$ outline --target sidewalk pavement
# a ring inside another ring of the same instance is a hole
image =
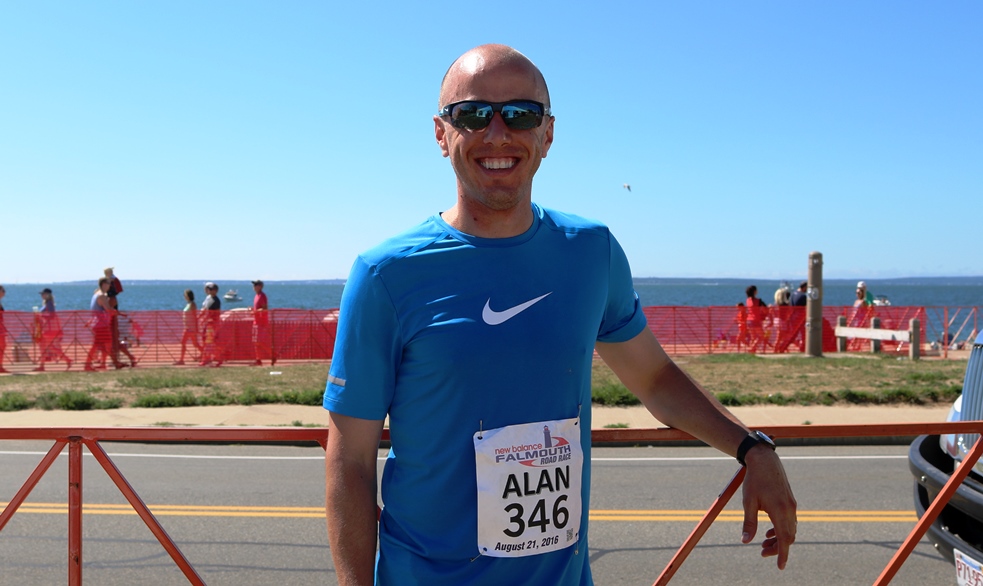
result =
[[[47,411],[34,409],[14,412],[0,412],[0,427],[133,427],[156,426],[256,426],[327,425],[327,412],[320,407],[279,404],[265,404],[248,406],[235,405],[221,406],[164,408],[126,408],[90,411]],[[924,407],[900,406],[756,406],[731,408],[732,412],[750,427],[777,425],[827,424],[930,423],[944,422],[949,410],[948,404]],[[592,412],[594,429],[623,424],[633,429],[664,427],[642,407],[595,407]]]

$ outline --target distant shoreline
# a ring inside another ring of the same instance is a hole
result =
[[[633,277],[634,282],[643,284],[704,285],[745,285],[753,283],[764,284],[778,283],[784,281],[794,284],[806,279],[804,275],[796,278],[716,277]],[[920,277],[908,277],[880,278],[862,278],[869,284],[891,285],[928,286],[953,285],[974,286],[983,286],[983,276],[942,276]],[[223,279],[213,277],[193,279],[125,279],[124,283],[134,285],[166,285],[213,281],[236,285],[250,283],[252,279]],[[347,279],[264,279],[266,285],[343,285]],[[16,282],[0,280],[0,284],[13,285],[82,285],[93,284],[98,279],[94,278],[89,280],[55,281],[38,281]],[[858,277],[840,278],[824,278],[824,283],[833,284],[854,283]]]

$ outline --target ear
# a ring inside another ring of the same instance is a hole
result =
[[[554,125],[555,117],[550,116],[546,123],[546,127],[543,138],[542,157],[546,158],[553,141],[554,133]]]
[[[449,150],[447,142],[445,123],[443,119],[436,115],[434,116],[435,134],[436,142],[438,143],[443,157],[449,157]]]

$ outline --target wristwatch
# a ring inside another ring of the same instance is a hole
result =
[[[752,432],[742,441],[737,450],[736,459],[742,466],[746,466],[745,457],[750,449],[759,444],[763,444],[773,450],[776,449],[775,443],[768,435],[761,431],[756,431]]]

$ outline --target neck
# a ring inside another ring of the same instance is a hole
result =
[[[496,210],[481,206],[466,206],[459,200],[457,204],[440,215],[444,221],[454,228],[466,234],[484,238],[507,238],[517,236],[527,231],[533,223],[533,213],[530,201],[505,210]]]

